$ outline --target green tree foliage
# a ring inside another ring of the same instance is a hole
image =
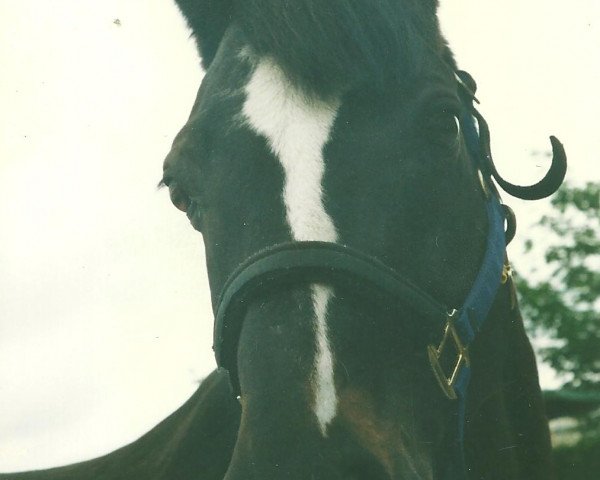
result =
[[[534,284],[523,278],[518,278],[518,286],[521,296],[521,306],[529,328],[534,335],[541,334],[553,340],[548,347],[540,349],[539,353],[566,381],[565,387],[589,391],[600,391],[600,182],[587,184],[582,188],[565,186],[552,198],[553,214],[542,217],[539,226],[544,233],[543,240],[551,239],[552,245],[546,249],[545,260],[550,269],[546,280]],[[533,242],[529,239],[527,246],[531,250]]]
[[[536,282],[517,276],[517,284],[521,299],[521,306],[528,329],[535,336],[543,337],[548,345],[537,352],[565,381],[564,389],[573,390],[567,393],[575,397],[600,394],[600,182],[586,184],[583,188],[564,186],[552,199],[553,213],[542,218],[539,223],[537,241],[528,240],[526,246],[529,251],[534,247],[545,249],[545,265],[540,268],[544,280]],[[577,415],[578,426],[574,432],[578,441],[557,446],[555,450],[556,477],[562,480],[587,480],[591,478],[600,478],[600,409],[592,409],[585,414]]]

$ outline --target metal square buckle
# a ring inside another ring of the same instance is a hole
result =
[[[450,399],[455,400],[457,396],[454,386],[463,365],[470,366],[470,361],[468,351],[468,347],[464,346],[455,328],[454,323],[458,315],[458,311],[454,309],[448,315],[443,337],[440,344],[437,348],[433,345],[429,345],[427,348],[429,359],[433,372],[444,394]],[[453,339],[454,344],[457,354],[457,358],[451,375],[448,377],[444,371],[440,363],[440,359],[444,352],[449,337]]]

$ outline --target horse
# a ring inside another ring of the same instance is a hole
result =
[[[298,479],[358,480],[553,479],[550,440],[533,352],[521,321],[505,247],[514,234],[514,215],[500,200],[499,188],[512,195],[533,200],[550,195],[563,182],[567,159],[561,143],[552,136],[553,160],[547,175],[535,186],[515,186],[500,176],[492,160],[488,125],[476,109],[476,83],[468,73],[460,70],[438,24],[436,0],[243,0],[175,0],[194,35],[206,73],[191,112],[165,160],[161,185],[169,189],[171,199],[203,236],[215,321],[215,354],[220,368],[208,377],[188,404],[138,441],[100,459],[47,471],[0,476],[5,479],[194,479],[209,480]]]

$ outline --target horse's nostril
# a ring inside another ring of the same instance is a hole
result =
[[[170,197],[173,204],[180,210],[186,213],[191,203],[190,198],[184,193],[182,189],[175,184],[171,184],[169,187]]]

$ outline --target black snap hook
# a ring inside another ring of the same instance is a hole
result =
[[[505,220],[505,242],[507,246],[514,239],[516,232],[517,225],[516,218],[514,211],[508,206],[502,203],[502,208],[504,212]]]

